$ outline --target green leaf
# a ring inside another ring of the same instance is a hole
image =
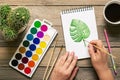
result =
[[[76,42],[80,42],[85,39],[89,37],[90,33],[90,31],[87,25],[87,24],[80,20],[76,19],[72,19],[70,29],[70,35],[72,39]]]

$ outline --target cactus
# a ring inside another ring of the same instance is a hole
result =
[[[13,29],[9,27],[6,27],[6,25],[3,29],[3,33],[4,39],[8,41],[16,39],[18,34],[16,33],[18,32]]]
[[[10,12],[8,19],[7,17],[8,25],[13,28],[17,31],[23,27],[27,24],[30,18],[30,14],[28,10],[29,9],[27,9],[23,7],[18,7],[20,8],[17,8]]]
[[[6,19],[8,15],[11,10],[10,6],[8,5],[1,5],[0,8],[0,18]]]
[[[23,26],[24,28],[29,21],[30,17],[30,15],[29,10],[23,7],[19,7],[12,10],[10,6],[8,5],[0,5],[0,31],[2,31],[3,35],[1,35],[5,38],[4,39],[8,41],[16,39],[18,35],[21,30],[20,30]]]
[[[4,29],[3,28],[3,25],[7,25],[7,19],[8,15],[11,10],[10,6],[8,5],[1,5],[0,8],[0,30]]]

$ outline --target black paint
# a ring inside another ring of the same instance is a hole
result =
[[[15,56],[16,59],[19,60],[23,57],[22,56],[20,53],[17,53]]]
[[[16,60],[12,60],[11,64],[13,65],[11,66],[17,66],[18,65],[18,61]]]

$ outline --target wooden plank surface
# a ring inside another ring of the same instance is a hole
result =
[[[15,5],[36,5],[34,6],[38,5],[36,6],[41,5],[103,5],[110,0],[89,0],[89,3],[88,0],[68,0],[70,1],[66,0],[0,0],[0,3],[3,4],[7,3],[8,4],[17,6]]]
[[[9,48],[4,47],[0,47],[0,54],[1,52],[0,57],[0,63],[2,63],[1,67],[2,66],[8,66],[8,64],[16,49],[16,47],[7,47]],[[120,67],[120,53],[119,55],[120,49],[118,48],[114,48],[112,49],[113,51],[113,55],[117,57],[118,58],[115,58],[116,65],[119,67]],[[78,64],[77,65],[81,67],[92,67],[91,62],[90,64],[90,59],[85,59],[83,60],[78,60]],[[46,66],[48,62],[49,58],[52,48],[52,46],[47,52],[45,56],[44,57],[44,58],[40,64],[39,66]],[[55,58],[56,55],[57,57],[58,51],[59,53],[59,48],[58,46],[55,50],[55,55],[53,57],[52,61],[52,63]],[[65,48],[63,48],[63,49],[60,56],[64,54],[65,52]],[[111,66],[110,62],[109,60],[110,68]]]
[[[66,9],[77,8],[82,7],[88,5],[92,5],[95,7],[95,11],[97,26],[98,33],[99,35],[99,40],[100,38],[103,42],[106,48],[107,48],[103,32],[104,27],[106,27],[109,34],[109,37],[113,53],[113,54],[118,57],[115,60],[117,66],[118,76],[114,78],[116,79],[114,80],[120,80],[120,27],[112,26],[106,24],[103,17],[103,10],[105,3],[109,1],[110,0],[0,0],[0,4],[8,4],[12,6],[12,8],[18,7],[19,6],[23,6],[29,9],[31,14],[31,18],[28,25],[27,29],[22,33],[19,36],[15,41],[9,42],[4,41],[0,35],[0,80],[42,80],[43,75],[52,49],[53,45],[56,42],[53,42],[45,56],[40,64],[37,69],[35,73],[32,78],[28,78],[25,76],[24,76],[15,70],[10,67],[9,66],[8,64],[11,58],[19,45],[23,38],[33,21],[33,20],[37,18],[41,20],[46,19],[52,22],[53,23],[53,27],[58,31],[58,41],[54,57],[53,56],[52,63],[57,53],[58,55],[58,51],[62,45],[64,46],[61,55],[65,53],[65,44],[63,34],[61,21],[60,14],[61,11]],[[86,59],[82,60],[78,60],[77,66],[78,64],[79,68],[79,71],[75,79],[76,80],[98,80],[97,76],[91,64],[90,59]],[[109,60],[109,67],[111,68],[112,66]]]
[[[43,74],[45,70],[46,67],[38,67],[32,78],[28,78],[20,73],[16,71],[9,67],[0,67],[0,80],[42,80],[44,74]],[[77,75],[76,76],[75,80],[99,80],[96,74],[94,69],[92,68],[82,68],[80,67]],[[119,76],[118,74],[117,78],[114,80],[120,80],[120,75]],[[116,69],[118,70],[118,73],[119,75],[120,74],[120,69],[120,68]],[[5,73],[7,74],[2,74]]]
[[[49,6],[24,6],[29,9],[31,14],[31,19],[28,25],[28,28],[29,28],[32,23],[33,20],[37,18],[41,20],[46,19],[52,22],[53,24],[53,26],[56,30],[57,28],[59,38],[58,42],[59,46],[60,44],[64,44],[64,38],[63,36],[62,25],[60,16],[60,12],[65,9],[76,8],[83,7],[81,6],[57,6],[58,7],[51,6],[47,7]],[[95,11],[97,26],[99,36],[99,40],[100,39],[105,42],[105,40],[103,32],[103,28],[107,26],[108,27],[107,32],[108,30],[110,41],[112,46],[118,46],[119,48],[120,44],[119,42],[120,40],[120,27],[114,27],[108,26],[107,25],[104,20],[103,17],[102,13],[103,11],[103,6],[95,6]],[[13,43],[9,42],[5,42],[4,40],[0,39],[0,46],[18,46],[21,41],[23,38],[25,34],[28,29],[26,30],[26,31],[19,36],[17,40],[12,42]],[[14,43],[15,45],[12,44]]]
[[[38,67],[36,72],[35,73],[32,78],[27,78],[26,76],[22,75],[20,75],[22,74],[18,72],[9,67],[0,67],[0,77],[1,75],[0,80],[42,80],[43,76],[43,74],[45,70],[46,67]],[[97,80],[97,76],[95,72],[92,68],[80,68],[78,74],[76,75],[76,79],[74,80],[81,80],[79,79],[84,80]],[[2,72],[7,73],[6,75],[2,74],[4,73]],[[88,79],[87,79],[83,76],[87,76]]]

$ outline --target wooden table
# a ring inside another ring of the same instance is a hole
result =
[[[9,66],[8,64],[11,58],[22,40],[27,31],[34,19],[39,18],[37,19],[43,20],[41,19],[46,19],[52,22],[53,23],[53,27],[58,30],[58,35],[57,37],[59,38],[57,44],[54,57],[52,61],[53,61],[55,57],[58,53],[58,51],[62,45],[64,46],[61,56],[65,51],[65,46],[63,34],[62,27],[61,23],[60,12],[65,9],[76,8],[78,8],[87,5],[93,5],[95,8],[95,12],[97,24],[97,26],[99,37],[103,42],[106,48],[107,48],[103,32],[103,28],[106,27],[108,32],[113,54],[118,57],[115,60],[117,66],[118,76],[115,77],[115,80],[120,80],[120,27],[118,27],[108,26],[105,22],[103,16],[103,9],[104,5],[110,0],[0,0],[0,4],[6,4],[6,3],[12,6],[13,8],[19,6],[24,6],[29,9],[31,14],[31,18],[29,22],[28,27],[25,32],[21,33],[18,38],[17,40],[11,42],[7,42],[2,39],[0,39],[0,80],[42,80],[44,72],[46,68],[47,63],[50,55],[50,53],[55,43],[55,40],[53,43],[50,47],[43,60],[40,64],[32,78],[28,78],[10,67]],[[83,60],[79,60],[77,65],[79,66],[79,70],[75,80],[98,80],[96,73],[91,64],[90,59],[87,59]],[[109,59],[109,66],[112,70],[112,66]]]

